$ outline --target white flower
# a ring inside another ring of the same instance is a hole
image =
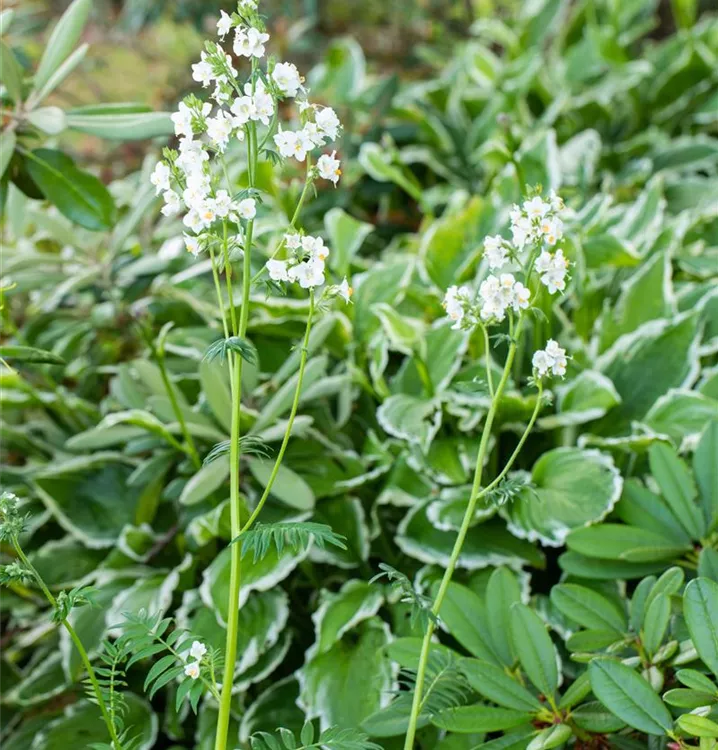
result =
[[[186,249],[190,253],[195,257],[197,257],[201,251],[200,243],[200,239],[184,233],[183,236]]]
[[[312,106],[307,99],[301,99],[296,102],[300,113],[302,113]]]
[[[150,179],[151,184],[155,186],[155,194],[157,195],[170,189],[170,169],[168,165],[161,161],[157,163]]]
[[[264,125],[269,125],[270,119],[274,113],[274,101],[271,95],[267,93],[263,86],[258,84],[257,89],[253,96],[253,108],[252,119],[261,121]]]
[[[264,44],[269,40],[269,34],[261,32],[257,29],[251,27],[246,29],[240,28],[237,29],[233,46],[234,53],[239,56],[260,58],[264,56],[265,50]]]
[[[280,129],[274,136],[273,139],[279,150],[280,156],[287,158],[294,156],[295,150],[295,146],[297,139],[296,133],[292,131],[285,131]]]
[[[232,203],[231,198],[226,190],[219,190],[216,195],[214,203],[217,216],[221,218],[227,217],[233,206]]]
[[[542,219],[550,209],[550,205],[544,202],[538,195],[533,198],[524,202],[523,209],[529,219]]]
[[[460,329],[465,316],[467,307],[471,304],[471,289],[466,286],[457,287],[456,285],[449,287],[446,293],[442,304],[449,318],[455,322],[451,329]]]
[[[555,190],[552,189],[549,194],[548,198],[552,211],[558,212],[564,209],[565,207],[564,203],[561,197],[556,194]]]
[[[234,123],[235,127],[239,127],[247,123],[255,114],[255,109],[254,102],[251,96],[243,96],[235,99],[230,108],[231,111],[234,116]]]
[[[184,136],[191,138],[193,133],[192,128],[192,112],[188,106],[183,102],[179,102],[178,112],[172,114],[171,119],[175,127],[175,136]]]
[[[302,288],[312,288],[320,285],[324,283],[324,265],[323,261],[317,259],[302,262],[290,268],[288,273],[290,281],[298,281]]]
[[[343,280],[337,287],[337,293],[347,304],[350,302],[353,292],[353,288],[349,284],[345,276]]]
[[[215,118],[207,118],[207,135],[220,152],[224,152],[229,142],[234,124],[231,116],[223,110],[219,110]]]
[[[340,122],[335,112],[332,108],[326,107],[318,111],[315,115],[315,122],[320,132],[324,134],[331,140],[335,140],[337,136],[340,125]]]
[[[555,340],[549,339],[544,350],[539,350],[534,353],[532,361],[533,366],[536,370],[540,378],[547,375],[550,371],[552,375],[560,377],[564,376],[566,372],[567,360],[565,349],[561,348]]]
[[[191,208],[185,215],[182,222],[192,231],[196,233],[200,232],[204,228],[204,224],[199,214],[199,211],[195,208]]]
[[[256,201],[252,198],[246,198],[239,202],[237,206],[237,212],[242,219],[249,220],[253,219],[256,215]]]
[[[481,304],[480,317],[484,320],[493,320],[500,321],[504,319],[507,302],[510,302],[510,298],[506,300],[507,293],[506,289],[511,290],[507,279],[503,289],[500,280],[495,275],[489,275],[481,284],[479,290],[479,296]],[[511,281],[513,284],[513,276],[507,274]]]
[[[227,103],[230,99],[230,94],[227,86],[228,80],[225,75],[220,75],[215,79],[216,83],[215,88],[211,96],[218,104],[222,105]]]
[[[320,132],[315,122],[307,122],[302,129],[304,136],[316,147],[324,146],[325,136],[322,132]]]
[[[196,209],[203,224],[203,228],[207,228],[217,217],[215,205],[213,200],[207,200]]]
[[[528,243],[534,240],[534,229],[531,221],[527,216],[520,215],[512,219],[512,227],[511,225],[513,243],[521,250]]]
[[[285,282],[289,280],[286,261],[272,259],[267,261],[266,265],[269,275],[272,280]]]
[[[230,30],[233,24],[232,18],[222,9],[220,12],[220,18],[217,24],[219,38],[223,40],[227,34]]]
[[[550,294],[554,294],[565,289],[565,280],[567,275],[568,261],[563,255],[563,251],[560,248],[554,255],[544,250],[537,259],[535,265],[535,269],[540,275],[541,282],[548,288]]]
[[[191,140],[191,138],[181,138],[179,144],[179,155],[175,161],[176,166],[189,176],[199,175],[203,175],[203,163],[209,160],[209,154],[204,149],[201,142]]]
[[[540,224],[540,231],[549,245],[553,246],[563,237],[563,223],[558,217],[551,218],[545,217]]]
[[[201,83],[203,87],[207,87],[213,81],[214,77],[212,66],[207,60],[207,56],[205,52],[202,52],[200,62],[192,65],[192,79]]]
[[[515,282],[513,289],[513,298],[512,303],[514,310],[525,309],[528,307],[530,299],[530,290],[520,282]]]
[[[200,641],[194,640],[189,651],[189,656],[196,661],[200,661],[204,657],[207,652],[206,646],[202,643]]]
[[[291,63],[278,63],[275,67],[272,73],[272,78],[282,93],[286,96],[295,97],[302,84],[302,79],[295,65]]]
[[[184,669],[184,674],[194,680],[198,679],[200,675],[200,664],[197,662],[193,662],[186,665]]]
[[[163,197],[165,204],[161,210],[161,213],[166,216],[173,216],[179,213],[180,209],[180,199],[178,194],[172,190],[167,190],[163,195]]]
[[[310,256],[312,260],[317,259],[323,262],[326,260],[329,254],[329,248],[324,243],[323,238],[306,236],[302,240],[302,247],[310,252]],[[307,240],[312,240],[311,245],[308,245]]]
[[[302,237],[297,233],[290,234],[285,234],[284,239],[286,247],[290,249],[294,250],[298,249],[301,245]]]
[[[341,174],[340,161],[335,158],[336,151],[332,151],[331,155],[323,154],[317,161],[317,167],[320,177],[331,181],[336,185]]]
[[[508,252],[504,240],[500,235],[490,237],[486,237],[484,243],[485,256],[487,260],[490,270],[500,269],[506,262]]]

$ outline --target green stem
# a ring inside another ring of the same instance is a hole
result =
[[[237,543],[230,546],[230,579],[224,671],[220,699],[214,750],[226,750],[232,697],[232,688],[237,652],[237,641],[239,618],[239,604],[241,580],[241,549]],[[241,388],[243,359],[235,354],[232,369],[232,414],[230,444],[230,518],[232,540],[241,533],[240,464],[240,440]],[[251,270],[251,250],[254,220],[250,220],[247,224],[245,235],[242,288],[242,303],[238,329],[234,315],[232,321],[234,334],[245,338],[249,317]],[[248,166],[249,186],[254,188],[256,151],[256,128],[251,126],[248,130]],[[227,237],[225,226],[224,242],[225,259],[227,259]],[[228,273],[227,277],[229,290],[230,278]]]
[[[65,618],[60,621],[67,631],[79,654],[89,678],[96,700],[101,712],[113,745],[116,750],[122,750],[122,746],[118,737],[116,730],[105,703],[96,675],[86,651],[79,637],[70,622]],[[18,556],[33,576],[46,598],[53,608],[57,610],[57,601],[45,584],[39,573],[26,556],[23,551],[17,539],[13,539],[13,545]]]
[[[186,451],[189,455],[196,469],[200,468],[202,464],[192,437],[182,411],[179,406],[174,389],[167,372],[164,355],[156,349],[154,351],[157,363],[160,370],[161,377],[169,398],[173,412],[178,421],[184,438],[186,443]]]
[[[488,331],[486,326],[482,325],[481,327],[484,339],[485,357],[485,366],[489,391],[489,392],[493,399],[494,393],[493,374],[492,374],[490,350],[490,343]]]
[[[309,340],[315,304],[313,288],[310,292],[310,305],[302,348],[296,388],[290,413],[282,443],[264,491],[254,511],[242,528],[242,533],[247,531],[252,525],[261,511],[268,497],[281,465],[291,434],[298,408],[308,353]]]
[[[477,458],[471,494],[453,549],[432,608],[432,613],[438,618],[443,601],[447,592],[464,542],[472,521],[478,500],[496,484],[499,478],[482,491],[480,490],[484,459],[487,451],[493,423],[501,396],[508,380],[516,351],[515,339],[519,338],[522,320],[520,321],[510,346],[501,379],[498,385],[484,425]],[[423,640],[416,677],[411,713],[403,750],[413,750],[416,731],[423,698],[423,687],[435,623],[430,619]],[[532,427],[540,402],[540,398],[530,425]],[[511,463],[518,454],[518,448],[510,460]],[[504,469],[501,478],[508,469]]]

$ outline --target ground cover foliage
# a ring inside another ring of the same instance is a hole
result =
[[[256,217],[237,219],[237,237],[249,238],[249,276],[240,247],[224,266],[186,252],[181,215],[165,215],[150,178],[164,146],[177,147],[169,115],[135,112],[37,113],[38,65],[23,58],[8,15],[2,16],[4,102],[33,104],[3,134],[2,454],[2,503],[2,747],[245,748],[271,750],[319,747],[354,750],[408,748],[716,748],[718,728],[718,18],[685,1],[667,8],[645,0],[617,3],[543,1],[503,17],[480,18],[452,55],[429,58],[434,72],[414,81],[368,69],[359,45],[340,38],[307,77],[311,100],[335,109],[344,127],[333,146],[342,162],[340,182],[306,178],[308,164],[252,148],[234,141],[224,151],[226,178],[238,201],[256,200]],[[533,298],[516,339],[510,312],[484,333],[482,325],[458,326],[444,297],[451,286],[477,289],[491,272],[485,237],[511,238],[512,205],[554,191],[563,198],[561,251],[569,262],[563,294],[524,276]],[[124,141],[137,114],[152,140],[142,169],[106,185],[63,161],[66,128]],[[351,282],[351,302],[325,297],[292,283],[272,283],[263,268],[290,225],[326,242],[326,290]],[[223,698],[232,560],[242,556],[232,688]],[[541,378],[534,353],[557,340],[568,356],[565,377]],[[231,265],[237,304],[219,306],[213,268],[225,284]],[[223,330],[244,299],[251,299],[244,332]],[[227,745],[217,744],[220,707],[227,698]],[[282,121],[293,120],[291,101],[279,102]],[[247,298],[238,292],[244,278],[256,279]],[[242,438],[232,455],[234,416]],[[80,189],[62,190],[56,171]]]

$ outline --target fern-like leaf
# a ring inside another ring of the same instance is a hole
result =
[[[270,458],[270,452],[268,446],[260,437],[252,435],[240,436],[240,452],[245,455],[255,455],[262,458]],[[206,465],[223,456],[229,454],[230,450],[230,440],[225,440],[214,445],[202,462]]]
[[[238,354],[247,362],[253,364],[257,363],[257,353],[253,344],[247,340],[237,336],[232,336],[227,338],[219,339],[211,344],[208,348],[204,356],[205,361],[212,361],[219,357],[220,361],[223,362],[227,359],[229,352],[234,352]]]
[[[379,567],[382,572],[373,577],[369,583],[373,583],[386,577],[394,589],[399,593],[401,602],[410,604],[411,608],[410,615],[410,624],[412,628],[418,623],[422,631],[426,631],[430,620],[438,626],[439,620],[432,610],[432,602],[430,598],[416,591],[412,583],[407,576],[386,563],[380,563]]]
[[[315,738],[315,731],[311,722],[305,722],[298,739],[289,729],[279,728],[275,734],[264,732],[258,732],[251,736],[250,741],[252,750],[306,750],[323,748],[325,750],[381,750],[380,746],[370,740],[366,734],[358,729],[348,728],[330,727],[321,732],[319,736]]]
[[[495,487],[483,497],[483,502],[487,505],[491,505],[498,508],[512,501],[525,490],[537,497],[536,489],[527,476],[518,473],[517,475],[505,478]]]
[[[271,547],[275,547],[280,554],[286,546],[296,550],[307,548],[312,541],[319,547],[324,548],[327,543],[346,550],[345,537],[334,533],[328,525],[311,522],[301,522],[291,523],[281,522],[270,524],[257,524],[254,528],[240,534],[233,542],[242,541],[242,556],[253,550],[255,562],[265,557]]]

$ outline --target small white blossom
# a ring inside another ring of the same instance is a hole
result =
[[[523,203],[523,209],[527,216],[530,220],[543,218],[550,209],[550,205],[544,202],[540,197],[537,196]]]
[[[200,243],[200,239],[198,237],[189,235],[184,232],[183,236],[186,249],[190,253],[195,257],[197,257],[201,251]]]
[[[471,303],[471,289],[466,286],[459,287],[454,285],[449,288],[446,293],[442,304],[449,318],[455,322],[451,329],[460,329],[464,320],[467,309]]]
[[[297,233],[290,234],[285,234],[284,240],[286,247],[292,250],[298,249],[301,245],[302,240],[301,236]]]
[[[177,215],[180,211],[180,199],[178,194],[172,190],[167,190],[163,195],[163,197],[165,204],[161,210],[161,213],[167,217]]]
[[[202,84],[203,87],[207,88],[214,79],[214,75],[212,66],[208,61],[206,53],[202,51],[200,62],[192,65],[192,79]]]
[[[194,680],[198,679],[200,675],[200,664],[197,662],[193,662],[186,665],[184,669],[184,674]]]
[[[224,40],[225,37],[229,32],[233,24],[231,17],[222,9],[220,12],[220,18],[217,23],[218,34],[220,39]]]
[[[302,85],[302,79],[296,66],[291,63],[278,63],[275,67],[272,73],[272,78],[282,93],[286,96],[295,97]]]
[[[265,125],[269,125],[270,119],[274,113],[274,101],[271,95],[266,92],[261,82],[258,82],[256,89],[252,98],[253,102],[253,108],[252,119],[260,121]]]
[[[192,128],[192,112],[188,106],[183,102],[179,102],[178,112],[172,114],[171,119],[174,124],[176,136],[185,136],[191,138],[193,133]]]
[[[287,282],[289,279],[286,261],[272,259],[267,261],[266,265],[270,278],[275,281]]]
[[[196,661],[200,661],[207,653],[207,649],[205,645],[199,641],[194,640],[189,651],[189,656]]]
[[[340,161],[335,158],[336,151],[332,151],[331,155],[323,154],[317,161],[317,167],[319,174],[322,179],[330,180],[336,185],[341,174]]]
[[[215,145],[219,152],[224,152],[229,142],[234,124],[231,116],[223,110],[219,110],[215,118],[207,118],[207,135],[212,143]]]
[[[554,255],[544,249],[537,259],[535,265],[535,269],[540,275],[541,282],[547,287],[550,294],[554,294],[565,289],[565,281],[568,270],[568,259],[565,258],[561,249],[558,249]]]
[[[289,269],[289,277],[291,281],[298,281],[301,287],[306,289],[319,286],[324,283],[325,278],[324,275],[325,266],[323,261],[317,259],[302,262]]]
[[[254,102],[251,96],[244,96],[236,98],[232,104],[230,110],[234,116],[234,123],[235,127],[240,127],[247,123],[255,114],[255,109]]]
[[[484,243],[485,256],[487,260],[490,270],[500,269],[507,261],[508,251],[504,240],[500,235],[490,237],[486,237]]]
[[[237,206],[237,212],[242,219],[249,220],[254,219],[256,215],[256,201],[252,198],[248,198],[241,200]]]
[[[170,169],[168,165],[161,161],[157,163],[150,179],[151,184],[155,186],[155,194],[157,195],[170,189]]]
[[[238,28],[236,32],[233,46],[233,50],[236,55],[250,58],[253,57],[260,58],[264,56],[265,52],[265,44],[269,39],[269,34],[261,32],[255,28]]]
[[[351,297],[353,293],[353,288],[349,284],[345,276],[343,280],[337,287],[337,293],[347,304],[351,301]]]
[[[226,190],[219,190],[216,195],[214,202],[216,214],[220,218],[224,218],[228,216],[233,207],[231,198]]]
[[[328,106],[319,110],[315,115],[315,122],[319,130],[331,140],[335,140],[337,138],[340,122],[334,110]]]
[[[295,152],[295,144],[297,140],[296,134],[292,131],[285,131],[280,128],[278,132],[272,137],[278,149],[281,156],[286,158],[293,157]]]
[[[532,361],[533,366],[540,378],[550,373],[555,376],[562,377],[566,374],[567,360],[565,349],[561,348],[555,340],[549,339],[544,350],[539,350],[534,353]]]

